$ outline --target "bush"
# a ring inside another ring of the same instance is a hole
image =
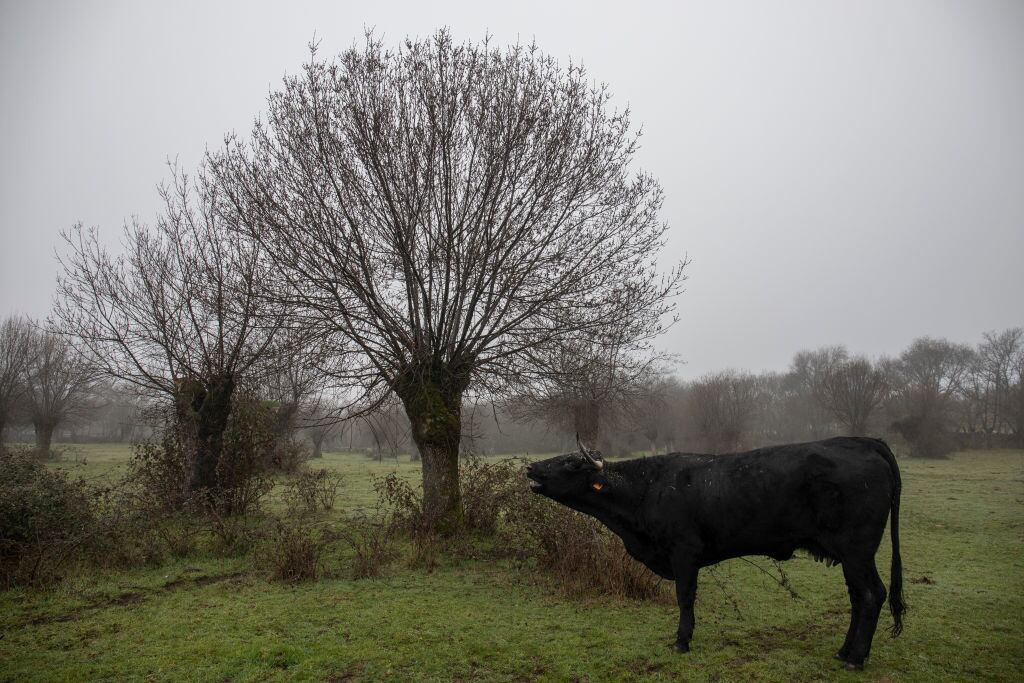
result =
[[[390,473],[384,477],[374,480],[373,486],[378,498],[377,504],[378,510],[386,519],[389,527],[395,531],[409,534],[413,536],[427,532],[429,527],[423,513],[422,496],[409,482],[399,477],[394,473]]]
[[[288,438],[278,438],[270,449],[269,458],[269,470],[285,474],[296,474],[311,456],[308,448],[296,440]]]
[[[189,471],[189,454],[177,430],[167,422],[159,433],[159,440],[133,444],[128,478],[137,488],[141,502],[155,513],[174,513],[184,509],[189,499],[188,489]]]
[[[84,482],[70,480],[65,473],[49,469],[30,451],[6,451],[0,451],[0,581],[4,586],[21,585],[38,586],[58,578],[61,570],[95,534],[97,529],[93,495]]]
[[[386,519],[369,517],[361,514],[350,519],[347,525],[338,535],[354,551],[351,572],[352,579],[377,578],[383,571],[394,559],[393,537],[395,529]]]
[[[911,456],[925,458],[945,458],[956,449],[956,442],[953,436],[946,428],[942,421],[938,419],[919,416],[911,416],[894,422],[891,427],[906,441]]]
[[[343,483],[343,476],[323,468],[318,469],[300,471],[286,486],[283,495],[284,500],[290,509],[307,512],[313,512],[332,509],[338,492]]]
[[[504,513],[518,502],[518,493],[524,486],[523,462],[504,460],[490,463],[478,457],[468,457],[460,464],[460,477],[465,529],[490,537],[496,533]]]
[[[195,449],[189,429],[178,424],[172,412],[156,411],[155,416],[161,423],[157,440],[133,445],[133,456],[129,471],[129,479],[136,488],[140,505],[154,513],[170,513],[184,511],[210,512],[216,516],[250,515],[258,511],[262,500],[274,485],[270,475],[272,457],[276,444],[270,429],[268,417],[258,404],[239,398],[232,412],[223,439],[220,457],[216,468],[217,488],[211,491],[189,492],[190,469]]]
[[[464,529],[479,536],[495,538],[504,554],[520,562],[522,567],[537,570],[554,577],[567,594],[612,595],[636,599],[669,599],[662,579],[628,555],[620,539],[595,520],[530,492],[527,487],[523,461],[506,461],[491,462],[471,457],[462,462],[460,476],[464,514]],[[409,566],[430,569],[436,566],[439,543],[423,520],[421,496],[416,488],[393,473],[374,483],[388,529],[412,536],[412,550]],[[457,547],[468,539],[447,539],[447,547]]]
[[[240,398],[235,402],[225,433],[219,461],[217,465],[217,490],[212,494],[211,503],[217,513],[223,515],[244,516],[254,514],[260,509],[262,500],[274,485],[271,476],[277,442],[272,430],[272,414],[256,402]]]
[[[259,554],[263,562],[271,568],[271,579],[292,583],[316,579],[319,572],[321,555],[329,540],[320,532],[303,524],[294,518],[276,520],[272,525]]]
[[[514,503],[508,508],[503,533],[508,546],[516,549],[514,554],[524,563],[535,562],[538,569],[554,576],[567,594],[588,594],[609,595],[642,600],[665,599],[662,579],[628,555],[621,540],[596,520],[554,502],[531,493],[522,484],[516,491]]]

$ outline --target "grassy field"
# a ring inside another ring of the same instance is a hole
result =
[[[378,579],[355,581],[340,576],[292,586],[270,582],[247,558],[225,559],[206,554],[154,569],[108,574],[82,573],[45,592],[0,592],[0,680],[193,680],[198,681],[347,680],[862,680],[871,681],[1020,680],[1024,674],[1024,451],[959,453],[949,460],[932,462],[901,460],[904,484],[901,526],[908,612],[904,635],[893,641],[880,629],[865,673],[845,673],[830,657],[843,640],[849,608],[840,570],[799,557],[783,565],[800,599],[794,599],[757,567],[736,559],[702,574],[697,607],[698,624],[690,655],[671,653],[677,612],[670,602],[639,602],[610,598],[568,599],[553,585],[504,561],[443,556],[435,571],[409,569],[399,560]],[[372,478],[392,471],[417,478],[416,464],[372,461],[356,456],[328,453],[322,463],[347,477],[333,521],[373,504]],[[95,481],[116,479],[124,470],[129,451],[123,446],[79,446],[58,466]],[[877,558],[888,585],[888,538]],[[879,626],[891,623],[886,610]]]

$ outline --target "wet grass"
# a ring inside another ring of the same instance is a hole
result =
[[[247,557],[228,559],[202,554],[153,569],[108,573],[82,572],[47,592],[0,592],[0,680],[336,680],[866,680],[871,681],[1020,680],[1024,647],[1024,452],[964,453],[936,462],[900,460],[905,479],[901,528],[909,611],[903,636],[893,641],[880,629],[865,673],[846,674],[829,658],[843,639],[849,609],[840,571],[800,557],[783,565],[799,599],[794,599],[758,567],[736,559],[702,573],[697,608],[698,626],[690,655],[674,655],[670,650],[677,612],[670,602],[643,603],[607,597],[568,599],[552,584],[503,561],[442,554],[438,567],[429,573],[396,563],[380,579],[353,581],[338,571],[321,580],[293,586],[269,582]],[[352,511],[373,506],[372,478],[391,471],[417,478],[419,466],[406,462],[375,462],[356,455],[329,454],[315,464],[341,472],[347,480],[329,520],[340,524]],[[82,446],[80,457],[56,465],[91,479],[115,478],[124,471],[126,446]],[[887,584],[889,556],[887,538],[877,560]],[[343,566],[345,549],[335,547],[331,561]],[[885,611],[880,626],[890,623]]]

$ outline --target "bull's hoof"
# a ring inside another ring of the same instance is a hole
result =
[[[859,664],[851,662],[846,662],[843,668],[847,671],[863,671],[864,667],[863,663]]]
[[[686,653],[690,651],[689,644],[681,641],[676,641],[673,646],[673,650],[678,653]]]
[[[845,656],[842,652],[838,652],[833,655],[833,659],[844,662],[846,661],[846,654]]]

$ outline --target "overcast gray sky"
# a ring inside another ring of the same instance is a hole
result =
[[[605,81],[645,128],[639,164],[660,178],[668,195],[663,217],[672,226],[667,258],[692,257],[687,290],[679,299],[680,322],[663,341],[689,363],[679,370],[687,378],[719,368],[783,369],[797,349],[840,343],[872,356],[897,353],[916,336],[933,335],[973,343],[987,330],[1024,324],[1024,2],[1017,0],[802,2],[506,2],[499,8],[483,2],[238,2],[0,2],[0,316],[17,310],[44,317],[53,292],[59,231],[80,219],[114,242],[127,216],[151,219],[158,209],[155,185],[166,176],[165,159],[175,156],[189,168],[229,130],[247,131],[284,74],[298,72],[315,33],[324,55],[341,51],[373,26],[391,43],[448,25],[456,38],[478,40],[489,31],[500,44],[535,38],[543,50],[561,59],[582,61],[597,80]]]

